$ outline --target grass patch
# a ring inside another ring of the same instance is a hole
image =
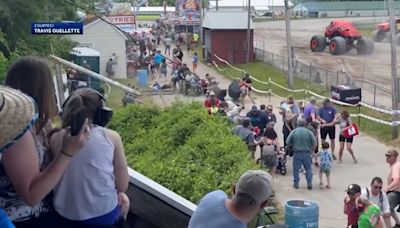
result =
[[[124,94],[124,92],[122,89],[112,86],[111,87],[111,91],[108,95],[107,102],[108,107],[112,108],[114,111],[118,111],[119,110],[123,107],[122,104],[122,98]],[[137,82],[136,79],[115,79],[115,81],[117,81],[122,84],[127,85],[129,84],[134,85],[136,86]]]
[[[269,78],[276,83],[287,88],[287,78],[282,72],[271,66],[259,61],[252,63],[239,65],[235,65],[235,67],[242,69],[248,72],[254,77],[262,81],[268,81]],[[392,127],[361,118],[353,118],[353,121],[359,125],[360,130],[367,134],[388,145],[394,146],[399,144],[400,140],[392,140],[391,133]],[[336,105],[338,110],[347,110],[352,114],[356,114],[360,113],[387,121],[391,121],[391,115],[380,113],[364,107],[359,108],[357,107],[353,107]],[[323,86],[308,83],[310,81],[294,78],[294,89],[303,89],[305,88],[318,94],[326,97],[330,97],[330,91]],[[286,97],[290,94],[294,96],[297,99],[308,99],[303,92],[295,93],[291,93],[272,84],[268,85],[253,81],[253,85],[256,89],[265,90],[271,89],[272,92],[282,97]],[[228,66],[222,69],[221,74],[232,79],[243,77],[242,73]]]
[[[156,14],[157,15],[138,15],[136,18],[136,20],[141,21],[154,21],[158,19],[160,19],[160,15]]]

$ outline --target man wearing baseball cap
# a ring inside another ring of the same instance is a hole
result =
[[[344,214],[346,214],[348,219],[347,226],[347,227],[356,228],[358,227],[358,223],[359,213],[356,203],[356,199],[361,195],[361,189],[359,185],[357,184],[352,184],[347,187],[346,193],[347,191],[347,195],[344,200]]]
[[[248,223],[265,207],[272,193],[273,185],[273,180],[271,175],[262,170],[249,170],[240,177],[237,183],[233,188],[233,196],[229,199],[225,192],[218,190],[209,193],[201,199],[196,210],[193,214],[189,222],[189,228],[218,228],[222,227],[237,228],[246,228]]]

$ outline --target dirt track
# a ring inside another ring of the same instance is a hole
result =
[[[381,85],[387,88],[391,88],[390,55],[390,43],[375,43],[375,49],[373,55],[363,56],[359,56],[355,49],[346,54],[338,56],[334,56],[330,54],[327,47],[323,53],[314,53],[310,51],[309,44],[312,35],[323,34],[324,28],[329,24],[332,19],[305,19],[303,20],[291,20],[291,32],[295,55],[297,60],[306,64],[311,63],[323,68],[348,72],[355,78],[362,79]],[[286,44],[285,21],[272,21],[266,22],[256,23],[256,39],[258,48],[264,48],[262,42],[265,41],[265,50],[279,55],[286,56],[287,51]],[[349,18],[345,20],[348,20],[359,23],[367,21],[377,23],[386,19],[383,18]],[[390,106],[390,95],[385,93],[384,106]],[[397,58],[398,66],[400,65],[400,58]],[[363,96],[370,95],[363,92]],[[371,27],[371,30],[375,29]]]

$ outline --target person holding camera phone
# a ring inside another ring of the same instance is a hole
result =
[[[57,109],[54,97],[55,92],[51,72],[45,61],[35,57],[23,57],[12,64],[7,74],[4,84],[18,90],[32,97],[36,104],[37,110],[36,118],[31,120],[31,127],[16,139],[14,144],[4,150],[0,162],[0,207],[3,208],[17,227],[55,227],[52,223],[52,209],[51,200],[48,196],[61,178],[71,161],[70,156],[74,155],[85,145],[89,131],[86,119],[81,127],[79,133],[75,136],[71,136],[68,130],[65,131],[59,136],[63,138],[63,143],[59,145],[63,152],[54,157],[51,162],[47,150],[47,136],[48,124],[54,117]],[[13,116],[10,116],[10,120],[15,120],[21,112]],[[0,104],[0,107],[6,108],[8,103],[4,106]]]
[[[58,184],[54,190],[53,204],[55,209],[61,217],[62,224],[61,227],[114,227],[123,224],[128,212],[129,206],[129,200],[124,192],[128,189],[129,179],[126,160],[120,135],[116,132],[106,128],[107,123],[111,120],[112,113],[111,109],[105,107],[105,101],[102,95],[95,90],[88,88],[82,88],[77,90],[65,101],[61,115],[62,123],[62,130],[53,134],[50,139],[50,150],[53,156],[57,156],[64,153],[60,145],[62,145],[64,140],[62,136],[69,126],[73,129],[79,128],[74,124],[82,122],[87,117],[90,128],[90,133],[88,141],[79,153],[70,156],[71,162]]]

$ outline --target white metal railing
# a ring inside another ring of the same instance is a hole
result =
[[[329,99],[333,103],[344,106],[355,107],[362,106],[375,111],[386,114],[392,115],[396,115],[400,114],[400,110],[389,110],[375,107],[370,105],[363,102],[360,102],[356,104],[351,104],[343,102],[330,98],[321,95],[311,91],[307,89],[291,89],[283,86],[273,81],[269,78],[268,82],[263,82],[264,84],[268,84],[273,85],[279,88],[289,92],[300,93],[304,92],[306,95],[310,94],[321,99]],[[382,124],[392,126],[396,126],[400,125],[400,121],[394,121],[390,122],[367,115],[360,113],[356,114],[351,114],[351,116],[356,117],[361,117],[366,119],[372,121]],[[274,93],[271,88],[267,91],[258,90],[254,88],[251,89],[255,91],[264,94],[268,94],[285,99],[284,98]],[[234,67],[229,62],[215,55],[218,60],[226,64],[230,67],[233,67],[241,72],[246,72],[245,70]],[[213,65],[220,71],[224,71],[214,60]],[[254,78],[252,75],[251,77],[253,80]]]

